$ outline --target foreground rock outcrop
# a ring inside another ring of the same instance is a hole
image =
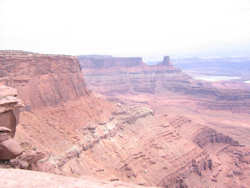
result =
[[[23,106],[21,101],[17,98],[17,92],[15,89],[8,87],[4,86],[0,86],[0,160],[8,160],[14,158],[22,154],[22,149],[18,143],[14,138],[16,131],[16,127],[19,121],[19,109]]]
[[[0,178],[0,184],[2,188],[17,188],[15,187],[24,188],[53,188],[57,187],[64,188],[101,188],[99,187],[106,188],[140,188],[141,186],[120,182],[113,182],[100,181],[90,177],[87,177],[80,179],[69,177],[61,176],[50,174],[45,173],[28,171],[24,170],[2,169],[0,171],[1,180]]]

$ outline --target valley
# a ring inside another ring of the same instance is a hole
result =
[[[40,186],[44,178],[51,178],[60,185],[64,182],[65,187],[72,182],[76,182],[76,186],[86,185],[90,187],[129,187],[152,186],[169,188],[212,187],[221,188],[225,187],[246,188],[250,182],[250,96],[248,87],[239,87],[235,89],[223,82],[213,83],[196,80],[172,64],[170,57],[166,56],[159,64],[150,66],[145,64],[140,57],[125,58],[108,56],[80,56],[48,55],[18,51],[0,51],[0,84],[17,89],[18,97],[24,102],[24,107],[20,114],[20,118],[15,137],[20,144],[24,151],[21,155],[5,164],[1,164],[3,178],[2,183],[7,181],[11,173],[19,179],[24,179],[34,178],[35,173],[40,173],[36,186]],[[21,168],[26,170],[17,170],[12,168]],[[29,181],[24,185],[29,186]]]

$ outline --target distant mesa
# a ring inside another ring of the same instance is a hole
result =
[[[249,104],[250,96],[249,92],[236,90],[226,90],[216,87],[210,83],[194,79],[184,72],[172,65],[171,61],[169,56],[165,56],[161,62],[152,62],[152,65],[145,64],[141,58],[128,57],[124,58],[120,57],[104,56],[106,57],[98,56],[91,57],[89,56],[82,56],[78,57],[87,86],[92,91],[108,96],[119,94],[148,94],[159,95],[169,93],[181,95],[186,95],[202,99],[207,98],[214,100],[219,100],[215,104],[212,102],[204,101],[203,105],[207,108],[218,109],[222,109],[229,108],[229,104],[236,108],[244,111],[250,108]]]
[[[142,64],[142,58],[138,57],[119,57],[105,56],[91,55],[87,55],[85,56],[78,56],[78,58],[80,62],[82,68],[97,68],[101,69],[102,68],[121,67],[129,67],[138,66]]]
[[[125,68],[136,67],[140,66],[141,67],[146,67],[148,66],[143,60],[141,57],[115,57],[106,55],[82,55],[77,57],[80,63],[82,68],[89,69],[96,69],[94,68],[101,69],[105,69],[115,67],[121,67]],[[153,66],[155,65],[160,66],[168,66],[168,67],[172,66],[170,62],[170,57],[168,56],[164,56],[163,61],[155,63]]]
[[[182,76],[184,80],[188,79],[187,75],[181,73],[181,71],[170,64],[170,56],[165,56],[162,62],[154,65],[149,65],[143,62],[142,57],[123,57],[101,56],[79,56],[78,59],[80,63],[83,74],[87,84],[90,89],[99,93],[110,95],[117,93],[155,93],[165,88],[160,85],[166,83],[171,80],[178,79]],[[167,86],[171,88],[171,85]]]

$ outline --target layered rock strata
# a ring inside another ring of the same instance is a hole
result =
[[[75,57],[71,56],[57,55],[48,55],[18,51],[0,51],[0,83],[17,89],[20,98],[24,101],[25,105],[24,111],[20,115],[20,124],[17,138],[25,148],[34,150],[37,148],[45,152],[54,152],[59,153],[69,148],[76,142],[81,139],[81,135],[74,130],[83,126],[89,122],[96,122],[108,119],[112,106],[107,102],[90,94],[85,85],[78,61]],[[105,106],[105,111],[103,110]]]
[[[191,140],[193,136],[199,137],[199,132],[203,131],[203,126],[194,124],[189,118],[175,116],[169,117],[165,115],[156,115],[150,108],[146,107],[117,104],[117,108],[109,121],[96,124],[90,124],[86,127],[78,131],[82,133],[84,139],[82,142],[74,146],[63,154],[59,156],[51,156],[47,159],[39,162],[40,170],[72,176],[80,177],[83,175],[89,175],[112,181],[124,181],[144,185],[151,186],[155,185],[163,187],[179,187],[183,186],[193,187],[192,179],[206,178],[207,175],[212,173],[216,166],[214,166],[213,161],[206,149],[201,147]],[[192,131],[185,135],[186,128]],[[200,183],[195,184],[200,186]],[[207,178],[209,180],[210,175]]]
[[[165,57],[164,61],[154,66],[149,66],[144,63],[141,58],[123,58],[111,57],[107,58],[97,57],[81,56],[77,59],[79,59],[83,74],[85,75],[86,82],[91,90],[108,95],[126,93],[133,93],[137,92],[148,93],[155,93],[159,88],[159,83],[162,79],[167,80],[171,80],[173,84],[179,77],[180,70],[176,69],[169,63],[169,59]],[[171,78],[168,76],[171,75]]]
[[[216,95],[216,89],[211,87],[207,84],[195,81],[189,76],[173,66],[170,62],[169,56],[164,57],[163,61],[155,65],[150,66],[144,63],[142,59],[138,58],[120,58],[112,57],[106,58],[93,56],[80,56],[78,58],[88,87],[94,91],[107,95],[127,93],[144,93],[157,94],[169,92],[183,93],[193,95]]]
[[[221,133],[216,132],[214,129],[206,127],[205,127],[200,130],[200,131],[196,136],[194,139],[194,142],[201,147],[205,147],[207,144],[214,143],[220,143],[229,144],[235,146],[239,146],[239,142],[232,139],[232,138]]]
[[[195,80],[183,72],[172,65],[168,56],[164,57],[163,61],[155,65],[150,66],[144,63],[142,59],[136,58],[123,58],[95,56],[80,56],[78,58],[87,84],[90,89],[96,92],[107,96],[111,96],[129,94],[142,94],[165,95],[171,96],[175,95],[191,97],[196,100],[199,105],[207,109],[216,110],[230,110],[236,112],[245,112],[250,113],[250,96],[249,92],[245,90],[225,89],[216,87],[212,84],[202,81]]]
[[[20,96],[24,101],[26,105],[26,109],[30,110],[47,106],[54,106],[63,102],[77,98],[83,96],[87,96],[88,92],[86,88],[82,77],[80,73],[80,68],[77,59],[71,56],[53,55],[45,55],[25,52],[19,51],[0,51],[0,71],[0,83],[13,87],[17,88]]]

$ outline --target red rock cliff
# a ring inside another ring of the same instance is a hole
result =
[[[22,144],[30,148],[32,147],[51,152],[59,152],[63,151],[72,145],[76,141],[81,139],[80,133],[76,131],[79,127],[83,127],[88,123],[94,121],[100,121],[109,117],[109,113],[111,108],[107,102],[92,95],[88,91],[85,85],[78,61],[75,57],[71,56],[57,55],[45,55],[20,51],[0,51],[0,84],[4,84],[16,88],[20,97],[24,102],[25,108],[20,117],[20,125],[17,137]],[[103,110],[105,106],[105,111]]]
[[[83,78],[81,74],[79,65],[77,59],[74,57],[69,56],[49,55],[44,55],[32,53],[27,53],[19,51],[1,51],[0,54],[0,78],[1,78],[0,82],[13,87],[17,88],[20,94],[21,98],[23,98],[27,108],[38,108],[46,106],[52,106],[82,96],[88,95]]]

